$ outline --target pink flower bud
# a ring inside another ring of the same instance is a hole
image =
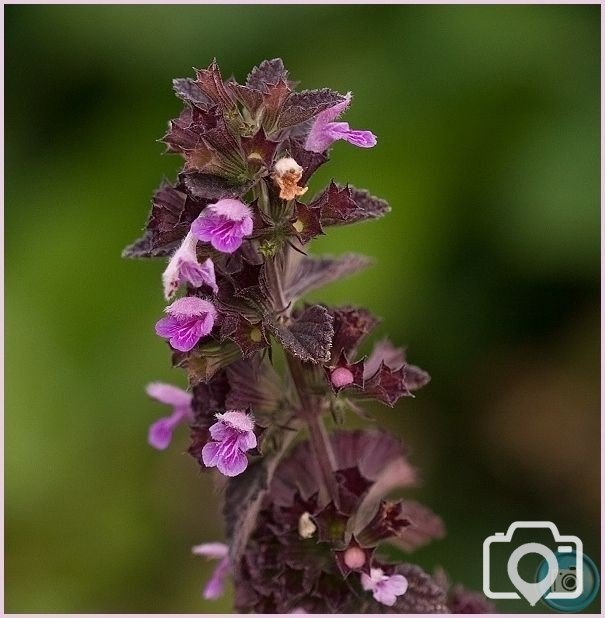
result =
[[[354,377],[352,372],[348,368],[344,367],[338,367],[331,372],[330,378],[332,383],[335,388],[342,388],[348,386],[354,382]]]
[[[365,553],[361,548],[353,546],[347,549],[344,554],[344,561],[347,567],[351,569],[360,569],[364,565],[366,561],[366,557]]]

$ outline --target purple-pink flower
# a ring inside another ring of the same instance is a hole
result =
[[[220,472],[226,476],[232,477],[241,474],[247,468],[248,460],[245,452],[257,446],[257,441],[254,431],[254,421],[252,416],[243,411],[231,410],[215,416],[219,420],[208,429],[212,440],[205,445],[202,450],[202,461],[208,467],[217,467]]]
[[[210,600],[215,600],[221,597],[224,593],[225,581],[230,571],[228,553],[228,546],[222,543],[208,543],[197,545],[192,548],[192,553],[212,559],[217,559],[219,561],[211,577],[205,587],[203,593],[204,598]]]
[[[375,146],[377,142],[377,138],[371,131],[363,130],[352,130],[347,122],[335,122],[336,119],[346,110],[350,103],[352,98],[351,93],[348,93],[343,101],[329,108],[318,114],[308,134],[305,145],[305,149],[313,152],[322,153],[330,147],[332,143],[338,140],[344,140],[353,145],[363,148],[369,148]]]
[[[253,230],[252,210],[247,205],[236,199],[222,199],[214,204],[208,205],[191,225],[191,232],[198,240],[211,243],[216,250],[226,253],[232,253],[240,247],[243,239],[251,234]]]
[[[167,448],[171,441],[173,432],[176,426],[193,419],[193,414],[191,408],[192,395],[177,387],[168,384],[160,383],[152,383],[147,386],[146,391],[149,396],[160,402],[173,407],[173,411],[171,415],[162,418],[158,420],[150,426],[148,434],[148,441],[151,446],[159,450]]]
[[[184,297],[177,300],[165,309],[168,316],[161,319],[156,323],[155,330],[158,335],[169,340],[170,344],[174,349],[185,352],[190,351],[198,342],[202,338],[210,333],[214,325],[217,315],[217,311],[212,303],[197,297]]]
[[[176,292],[181,284],[188,283],[194,287],[200,287],[205,284],[216,294],[218,290],[215,277],[214,264],[208,257],[202,265],[198,262],[196,250],[197,240],[190,231],[172,256],[162,276],[165,297],[168,301]]]
[[[380,603],[389,606],[393,606],[396,602],[396,597],[402,595],[407,591],[408,585],[408,581],[403,575],[397,574],[389,576],[384,574],[383,570],[379,568],[371,568],[369,577],[366,573],[361,573],[361,581],[363,589],[367,591],[372,591],[374,599]]]

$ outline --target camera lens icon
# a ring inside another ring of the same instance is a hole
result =
[[[560,571],[552,587],[552,592],[565,592],[574,591],[577,587],[576,566],[574,565],[568,569],[564,569]]]
[[[558,568],[557,576],[548,593],[542,598],[542,602],[551,609],[561,612],[578,612],[589,606],[597,596],[600,586],[599,572],[595,564],[586,554],[582,555],[579,567],[578,566],[578,555],[574,552],[555,552]],[[550,567],[545,561],[539,566],[536,576],[536,581],[542,580]],[[582,589],[579,595],[570,599],[569,594],[578,590],[578,579],[582,580]],[[581,577],[579,578],[578,568],[582,570]]]

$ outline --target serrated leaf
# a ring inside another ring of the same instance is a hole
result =
[[[267,85],[274,85],[282,81],[287,82],[288,72],[285,68],[281,58],[276,58],[269,60],[265,60],[251,70],[246,81],[246,86],[259,91],[264,92]]]
[[[349,358],[354,358],[358,348],[366,337],[379,324],[379,319],[375,316],[367,309],[358,307],[347,306],[331,309],[334,320],[334,334],[332,350],[332,359],[337,360],[343,352]],[[367,369],[367,360],[365,366]]]
[[[324,306],[314,305],[307,308],[296,318],[288,324],[283,324],[270,317],[265,318],[265,325],[288,352],[300,360],[315,363],[324,363],[329,360],[333,334],[332,317]]]
[[[284,104],[279,117],[279,128],[286,128],[291,127],[306,121],[312,118],[324,110],[346,101],[344,96],[327,88],[316,90],[308,90],[292,93]]]
[[[178,97],[184,101],[205,108],[210,107],[213,103],[211,99],[205,95],[194,80],[190,78],[178,78],[173,80],[173,90]]]
[[[215,60],[207,69],[196,70],[196,83],[204,95],[213,101],[219,104],[225,109],[229,109],[233,107],[234,102],[231,94],[228,90],[223,82],[219,68]]]
[[[391,209],[386,201],[373,196],[367,191],[348,186],[341,186],[332,181],[326,189],[308,205],[311,207],[320,209],[322,225],[341,225],[354,223],[382,217]]]
[[[188,232],[192,221],[196,218],[207,203],[206,201],[191,199],[184,191],[168,183],[163,183],[155,193],[152,202],[152,206],[143,237],[125,249],[122,257],[157,257],[169,255]]]

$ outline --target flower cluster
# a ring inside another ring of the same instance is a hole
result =
[[[168,342],[174,366],[186,370],[188,391],[156,382],[148,386],[148,395],[172,408],[172,414],[155,422],[149,430],[149,444],[165,450],[178,424],[190,427],[189,452],[203,470],[215,469],[225,478],[224,503],[227,543],[205,543],[192,548],[195,554],[218,560],[217,567],[203,594],[211,600],[222,594],[227,577],[234,582],[236,608],[241,612],[271,613],[355,613],[482,612],[491,609],[481,596],[450,585],[443,574],[429,575],[413,564],[388,561],[383,549],[387,543],[406,553],[444,534],[443,523],[429,509],[408,498],[393,498],[391,493],[412,488],[418,480],[400,441],[378,429],[347,431],[341,427],[350,412],[369,418],[366,402],[374,400],[391,407],[429,382],[429,374],[408,362],[403,350],[384,340],[377,343],[367,357],[359,351],[379,320],[368,311],[355,306],[331,307],[303,302],[306,293],[368,267],[369,259],[352,253],[337,257],[309,256],[308,243],[331,227],[379,218],[389,211],[388,203],[363,190],[333,182],[309,199],[309,178],[328,161],[328,149],[339,140],[360,148],[373,148],[378,140],[371,131],[353,129],[342,119],[353,98],[328,89],[297,91],[280,59],[273,59],[253,69],[243,84],[223,79],[215,61],[192,78],[174,80],[174,90],[185,105],[181,114],[170,122],[163,139],[168,151],[183,157],[183,167],[174,183],[165,183],[156,191],[143,236],[123,251],[126,257],[168,259],[161,277],[164,296],[169,303],[154,327],[157,335]],[[326,420],[340,427],[329,433]]]

